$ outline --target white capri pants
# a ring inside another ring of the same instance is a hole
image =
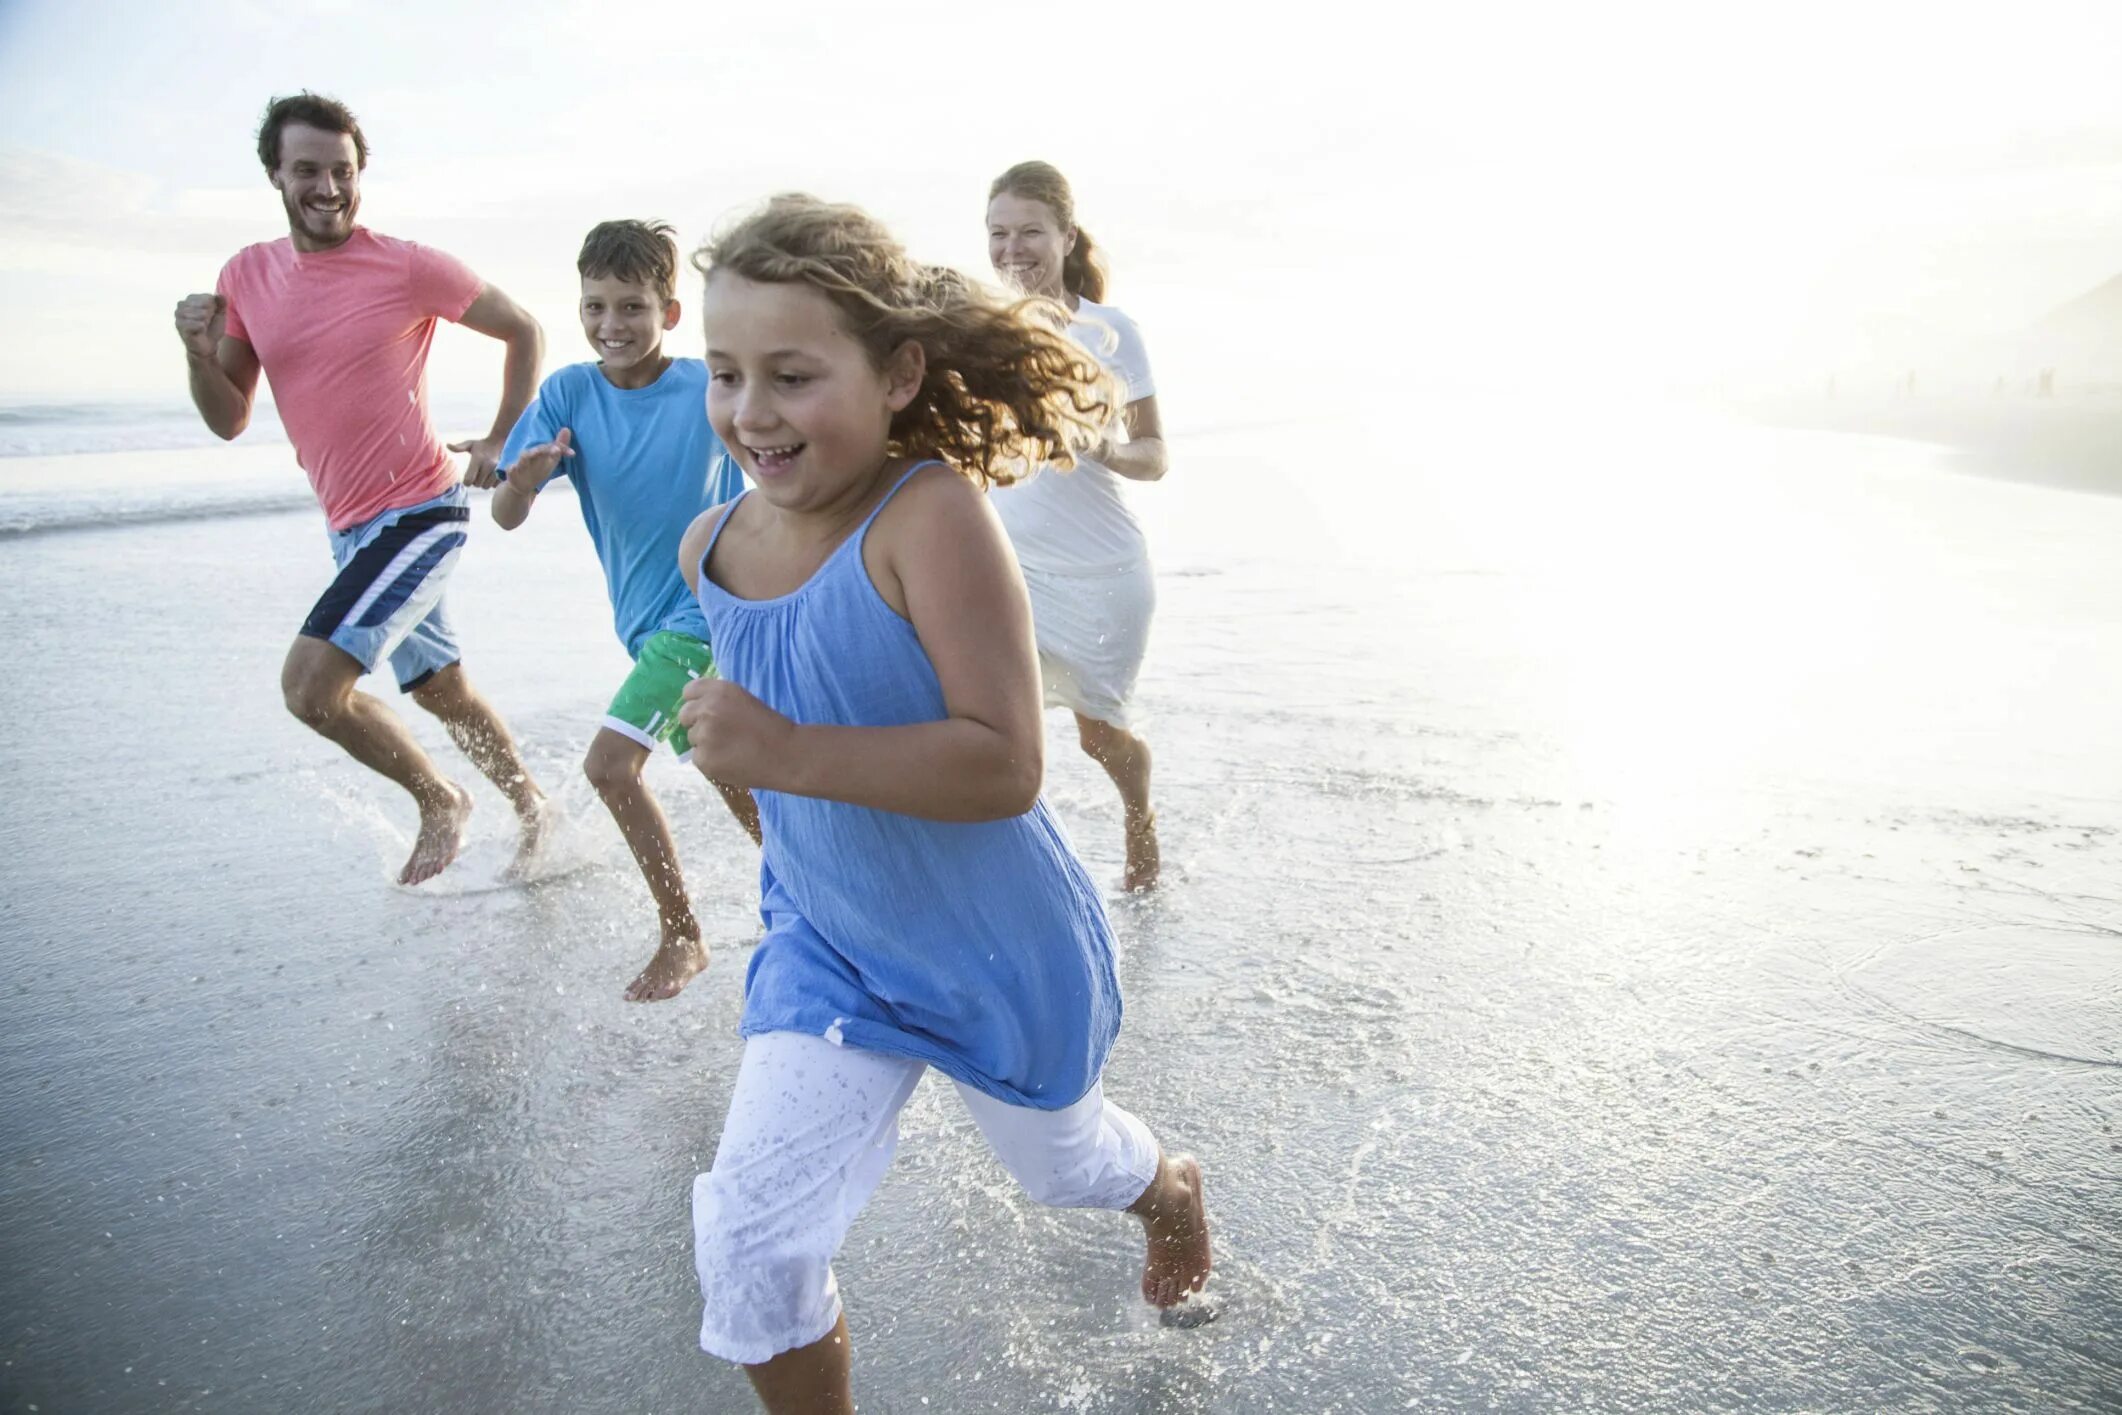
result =
[[[838,1046],[817,1036],[776,1032],[748,1037],[714,1164],[692,1188],[697,1267],[704,1303],[700,1342],[703,1351],[733,1362],[753,1365],[820,1339],[832,1330],[842,1310],[831,1264],[851,1224],[888,1170],[898,1139],[898,1115],[928,1067],[918,1060]],[[999,1160],[1035,1201],[1050,1206],[1125,1210],[1139,1199],[1157,1173],[1159,1146],[1143,1122],[1103,1098],[1099,1084],[1071,1106],[1051,1111],[1011,1105],[957,1082],[958,1092]]]

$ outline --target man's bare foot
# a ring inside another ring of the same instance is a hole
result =
[[[625,990],[624,999],[635,1002],[665,1000],[678,994],[690,980],[707,968],[709,955],[694,921],[673,926],[666,923],[661,944],[649,963]]]
[[[473,800],[468,792],[453,783],[445,783],[449,793],[445,798],[421,805],[418,835],[413,850],[399,877],[402,885],[416,885],[438,874],[455,860],[462,846],[466,824],[473,807]]]
[[[1160,1158],[1158,1176],[1129,1210],[1143,1219],[1148,1246],[1140,1289],[1148,1302],[1160,1308],[1172,1308],[1203,1288],[1212,1266],[1201,1173],[1198,1163],[1188,1155]]]
[[[529,878],[538,864],[538,859],[556,822],[557,809],[552,799],[540,793],[526,806],[518,807],[519,829],[519,845],[515,856],[502,873],[505,880],[519,883]]]
[[[1157,884],[1161,869],[1161,859],[1156,830],[1155,816],[1152,812],[1137,819],[1130,819],[1125,826],[1126,863],[1123,884],[1128,893],[1148,890]]]

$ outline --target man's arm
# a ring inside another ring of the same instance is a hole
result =
[[[469,453],[464,479],[469,486],[491,489],[499,480],[495,470],[508,435],[535,395],[543,350],[542,330],[534,318],[499,289],[487,283],[457,322],[474,331],[506,343],[503,401],[487,436],[449,444],[449,451]]]
[[[174,323],[186,350],[191,398],[208,427],[224,440],[232,440],[247,428],[261,365],[248,342],[226,335],[226,302],[219,294],[193,294],[178,303]]]

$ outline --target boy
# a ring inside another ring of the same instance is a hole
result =
[[[491,500],[492,517],[506,531],[524,523],[541,488],[555,473],[572,477],[586,526],[604,568],[617,632],[636,661],[588,750],[584,770],[615,818],[657,903],[661,928],[660,948],[624,993],[631,1002],[673,997],[708,964],[707,953],[687,894],[666,818],[641,776],[650,752],[663,740],[688,761],[691,744],[675,720],[685,684],[714,670],[705,619],[678,570],[677,548],[684,531],[701,510],[736,497],[742,479],[706,420],[706,366],[699,359],[674,359],[662,350],[663,336],[682,316],[675,294],[677,250],[668,224],[609,220],[591,230],[578,257],[583,332],[599,358],[564,368],[547,379],[510,434],[501,455],[503,483]],[[761,839],[756,806],[743,789],[717,787],[755,844]]]

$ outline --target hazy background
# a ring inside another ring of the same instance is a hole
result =
[[[1133,499],[1154,548],[1160,606],[1139,697],[1155,752],[1168,884],[1147,901],[1109,895],[1129,1016],[1106,1079],[1167,1143],[1202,1155],[1218,1241],[1215,1325],[1167,1332],[1139,1304],[1126,1225],[1034,1207],[997,1170],[945,1086],[922,1088],[897,1163],[842,1254],[865,1414],[1354,1415],[1409,1409],[2113,1411],[2122,1382],[2122,897],[2122,495],[2122,454],[2122,5],[1462,6],[1359,21],[1352,7],[383,5],[0,5],[0,494],[0,953],[0,1409],[741,1411],[742,1374],[699,1355],[685,1197],[720,1128],[756,903],[756,856],[685,768],[654,765],[716,960],[678,1001],[643,1009],[618,997],[649,946],[644,886],[578,765],[625,662],[578,515],[563,502],[505,536],[479,511],[450,599],[473,665],[567,822],[539,881],[499,888],[509,817],[484,787],[464,860],[418,891],[393,884],[413,820],[405,801],[282,711],[275,670],[330,569],[314,500],[268,416],[228,448],[189,409],[170,309],[241,246],[286,232],[252,140],[266,98],[307,86],[348,100],[373,142],[362,218],[456,253],[540,315],[552,366],[580,359],[573,254],[596,219],[661,215],[686,234],[786,187],[867,204],[923,255],[985,274],[982,204],[992,174],[1033,155],[1064,167],[1153,354],[1174,472]],[[1118,799],[1051,714],[1046,793],[1101,883],[1120,871]],[[497,395],[498,345],[446,328],[431,366],[439,422],[482,431]],[[430,719],[410,714],[444,768],[471,778]]]
[[[2107,3],[1681,5],[1424,7],[1389,18],[1341,4],[1207,15],[1196,6],[815,5],[226,3],[198,6],[0,2],[0,298],[29,336],[0,347],[0,387],[15,395],[182,395],[169,307],[243,244],[285,234],[280,210],[251,149],[265,98],[307,86],[350,102],[373,143],[362,219],[459,254],[547,322],[553,363],[574,360],[572,257],[584,229],[607,216],[663,216],[693,241],[719,218],[775,190],[799,188],[867,204],[924,255],[986,272],[980,220],[986,180],[1013,161],[1041,155],[1072,176],[1082,221],[1114,252],[1118,294],[1167,348],[1193,338],[1168,401],[1182,420],[1265,406],[1311,416],[1323,391],[1368,387],[1412,371],[1445,383],[1759,387],[1906,362],[2012,335],[2122,269],[2122,8]],[[460,335],[437,341],[436,394],[490,393],[499,353]]]

